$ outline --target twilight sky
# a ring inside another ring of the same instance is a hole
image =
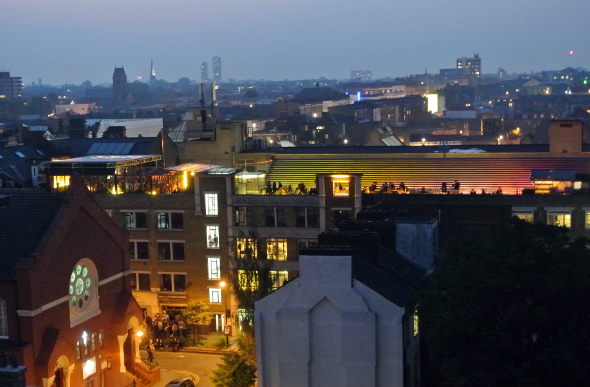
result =
[[[569,66],[590,68],[589,26],[590,0],[495,0],[491,1],[457,0],[438,1],[428,0],[297,0],[7,0],[0,0],[0,71],[10,71],[12,76],[22,76],[25,83],[37,82],[40,77],[45,84],[81,83],[88,79],[94,84],[112,81],[113,67],[124,65],[129,80],[148,74],[144,68],[153,59],[157,77],[172,82],[184,76],[200,80],[200,64],[207,60],[211,76],[211,57],[222,57],[222,74],[224,79],[306,79],[322,77],[344,79],[355,69],[372,69],[374,78],[403,76],[454,67],[456,58],[480,53],[483,73],[495,73],[501,66],[509,72],[556,70]]]

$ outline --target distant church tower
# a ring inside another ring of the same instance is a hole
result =
[[[153,64],[153,58],[151,61],[150,71],[150,75],[149,80],[150,86],[156,79],[156,75],[155,70]]]
[[[123,67],[117,68],[116,66],[113,75],[113,101],[115,105],[126,105],[129,101],[129,89],[127,81],[127,77]]]

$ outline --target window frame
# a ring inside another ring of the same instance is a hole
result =
[[[571,218],[572,208],[546,208],[547,213],[546,224],[571,229]],[[556,218],[553,218],[553,223],[549,222],[551,217],[559,217],[563,216],[563,220],[564,225],[561,226],[557,224]]]
[[[186,257],[186,252],[184,247],[186,242],[183,240],[157,240],[158,252],[158,262],[184,262]],[[168,245],[169,247],[170,259],[163,259],[160,248],[161,248],[161,245]],[[182,259],[175,259],[175,254],[176,256],[174,245],[182,245]]]
[[[288,238],[266,238],[265,242],[267,257],[268,260],[286,261],[288,254]],[[271,250],[273,247],[276,252],[274,254]]]
[[[221,257],[207,257],[207,261],[208,265],[207,269],[208,271],[208,280],[220,280],[221,278]],[[214,265],[211,263],[216,262],[216,264]],[[214,270],[213,266],[216,266]]]
[[[184,272],[158,272],[158,274],[160,281],[160,292],[182,293],[186,293],[186,280],[187,274]],[[164,275],[170,275],[171,290],[164,290],[162,286],[162,276]],[[184,276],[184,290],[176,290],[176,289],[175,282],[176,284],[175,277],[177,276]]]
[[[171,231],[184,231],[184,211],[167,211],[157,210],[156,213],[156,229],[160,231],[164,230]],[[181,214],[180,221],[180,227],[175,227],[175,225],[178,225],[178,220],[173,222],[173,215],[178,215],[176,214]],[[162,223],[161,224],[160,217],[165,215],[166,219],[166,227],[160,227]]]
[[[219,225],[215,225],[209,224],[211,225],[205,225],[206,233],[205,232],[206,238],[206,243],[207,249],[220,249],[219,237],[220,235],[220,229]],[[215,241],[215,238],[217,238],[217,241]]]
[[[222,289],[217,287],[210,287],[208,288],[209,292],[209,303],[214,304],[222,304],[223,300]],[[217,292],[219,301],[213,301],[213,295]]]
[[[219,216],[219,197],[218,192],[209,192],[205,191],[207,192],[203,192],[204,196],[205,210],[205,216],[209,216],[214,217]],[[211,206],[210,207],[210,203],[211,199],[213,202]]]
[[[122,214],[123,222],[123,228],[130,230],[144,230],[148,229],[147,210],[121,210],[120,213]],[[145,227],[137,227],[137,214],[144,214],[145,218]],[[128,224],[127,218],[127,214],[131,214],[132,221]],[[128,227],[129,224],[132,224],[132,227]]]
[[[235,226],[240,227],[247,227],[248,225],[247,219],[248,213],[247,207],[245,206],[236,206],[235,209],[234,213],[235,217]]]
[[[244,237],[236,237],[236,257],[239,259],[258,259],[258,247],[256,238]],[[250,244],[252,251],[251,257],[247,257],[246,247],[248,243]],[[242,242],[245,248],[241,249],[239,247]]]
[[[131,275],[134,277],[135,285],[134,287],[133,283],[132,281],[131,290],[134,291],[151,291],[151,272],[147,271],[132,271]],[[140,289],[140,285],[141,283],[140,279],[140,275],[147,275],[148,277],[148,285],[149,285],[147,289]]]
[[[287,271],[269,271],[269,276],[271,280],[271,290],[275,290],[282,286],[283,286],[284,282],[289,280],[289,272]],[[280,281],[282,277],[283,281],[279,286],[279,281]]]
[[[130,252],[131,258],[129,258],[133,261],[149,261],[150,257],[149,256],[149,240],[139,240],[131,239],[129,240],[130,246]],[[138,243],[146,243],[147,245],[147,258],[138,258],[138,251],[139,253]],[[131,253],[131,244],[133,244],[133,253]]]

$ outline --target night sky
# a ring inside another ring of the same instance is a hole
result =
[[[208,61],[211,77],[213,55],[222,57],[222,78],[279,80],[320,78],[347,79],[351,70],[373,70],[373,79],[430,72],[437,73],[440,68],[454,68],[456,58],[479,53],[482,58],[482,73],[496,73],[500,66],[510,73],[562,69],[568,66],[590,68],[589,26],[590,0],[511,0],[477,1],[452,0],[442,1],[418,0],[411,1],[379,0],[250,0],[0,0],[0,71],[10,71],[12,76],[22,76],[25,83],[37,82],[40,77],[45,84],[81,83],[88,79],[94,84],[111,81],[114,66],[124,66],[129,80],[148,75],[145,68],[153,57],[157,78],[173,82],[184,76],[200,80],[200,64]]]

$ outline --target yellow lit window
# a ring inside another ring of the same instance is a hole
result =
[[[333,180],[333,188],[334,196],[349,196],[349,180],[347,179],[336,179],[338,180]]]
[[[240,289],[244,291],[256,291],[258,288],[258,272],[256,271],[238,270],[238,281]]]
[[[569,212],[567,213],[549,212],[547,218],[547,224],[562,227],[570,228],[571,226],[571,216]]]
[[[266,240],[267,250],[267,258],[275,260],[286,260],[287,256],[287,239],[281,238],[269,238]]]
[[[65,187],[70,185],[70,176],[54,176],[53,179],[53,188],[58,188]]]
[[[529,223],[533,223],[534,219],[533,214],[533,212],[519,212],[517,213],[513,213],[513,215],[518,217],[520,219],[525,221]]]
[[[253,259],[257,258],[257,249],[256,240],[252,238],[239,237],[237,240],[236,253],[237,251],[237,257],[241,259]]]

